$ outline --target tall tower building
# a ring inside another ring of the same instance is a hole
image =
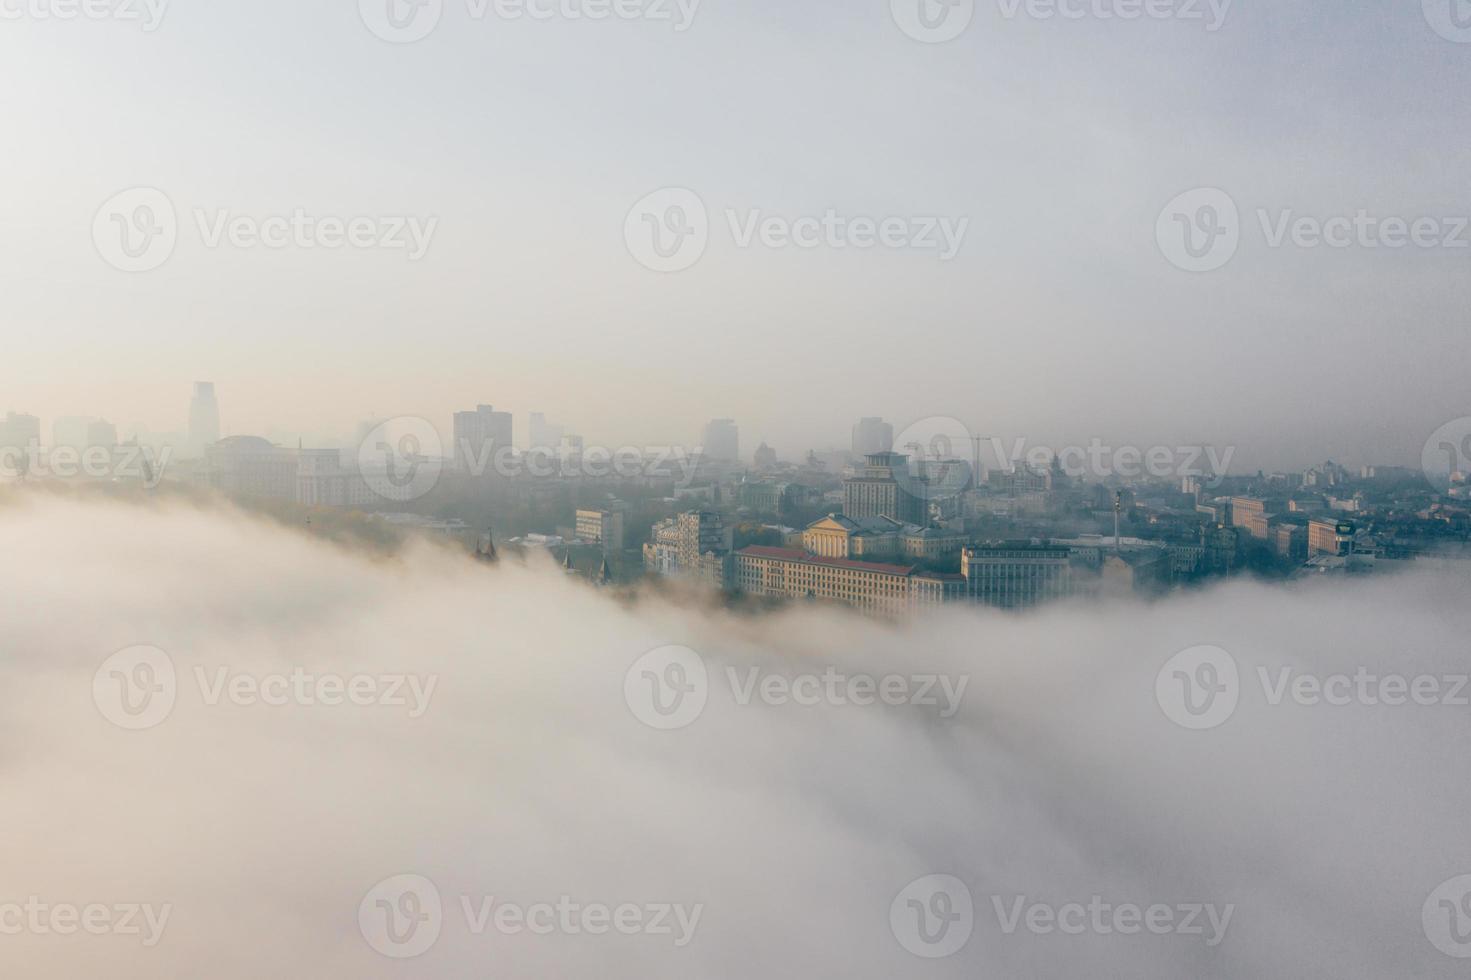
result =
[[[468,470],[471,464],[491,466],[497,454],[504,448],[512,447],[513,427],[513,416],[506,412],[496,412],[491,405],[478,405],[475,411],[455,413],[453,423],[453,457],[456,467],[461,470]]]
[[[864,417],[854,427],[852,433],[852,451],[854,456],[863,457],[874,454],[890,452],[893,448],[893,426],[880,418]]]
[[[923,481],[908,475],[909,456],[891,452],[869,453],[865,458],[865,465],[858,475],[844,481],[844,515],[851,518],[886,517],[899,523],[922,524],[926,523],[926,502],[922,494]]]
[[[712,461],[729,462],[739,462],[739,430],[733,419],[715,419],[706,425],[703,435],[704,456]]]
[[[188,433],[188,440],[191,450],[200,451],[221,439],[220,415],[213,382],[196,382],[190,405]]]

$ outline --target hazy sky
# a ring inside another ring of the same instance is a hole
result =
[[[1412,462],[1434,428],[1471,410],[1467,386],[1471,248],[1272,247],[1259,216],[1450,218],[1471,214],[1470,44],[1447,39],[1411,0],[1292,0],[1230,5],[1218,30],[1204,0],[1201,19],[1120,19],[1008,16],[1010,0],[978,0],[969,28],[945,44],[908,37],[886,0],[703,0],[685,31],[668,21],[474,17],[467,0],[446,0],[437,30],[413,44],[375,37],[355,1],[172,2],[151,33],[134,21],[38,18],[60,0],[5,0],[0,25],[0,179],[0,411],[106,416],[120,425],[182,430],[192,380],[216,381],[227,432],[348,432],[367,415],[421,414],[447,427],[450,413],[483,401],[519,414],[540,410],[596,442],[690,442],[704,418],[737,417],[747,452],[764,438],[788,455],[844,441],[856,416],[957,416],[982,434],[1084,444],[1091,440],[1238,445],[1238,465],[1282,466],[1324,457]],[[296,208],[313,217],[437,217],[427,252],[414,262],[401,250],[208,247],[195,217],[290,215]],[[967,219],[958,253],[948,262],[929,250],[739,247],[725,213],[820,217]],[[115,193],[138,186],[162,189],[178,213],[178,246],[161,268],[130,274],[107,265],[93,241],[93,216]],[[690,269],[659,274],[636,262],[623,233],[634,202],[665,186],[695,190],[710,215],[709,248]],[[1240,248],[1223,269],[1192,273],[1173,266],[1156,240],[1156,219],[1175,196],[1200,187],[1223,189],[1239,209]]]

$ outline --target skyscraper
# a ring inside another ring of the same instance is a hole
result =
[[[893,426],[880,418],[872,417],[864,417],[854,427],[852,433],[852,451],[855,456],[863,457],[873,454],[887,452],[893,450]]]
[[[496,455],[504,448],[509,449],[513,444],[513,416],[509,413],[495,411],[491,405],[478,405],[475,411],[455,413],[453,424],[453,457],[456,467],[463,471],[476,467],[492,465]]]
[[[40,420],[33,416],[8,412],[0,421],[0,474],[23,474],[29,470],[39,452],[40,430]]]
[[[221,438],[220,415],[213,382],[196,382],[190,405],[188,432],[189,448],[197,453]]]
[[[704,455],[712,461],[735,462],[739,460],[739,430],[733,419],[716,419],[708,423],[704,429],[703,440]]]
[[[885,517],[903,524],[925,524],[927,507],[922,493],[915,493],[924,489],[923,481],[908,475],[909,456],[890,452],[877,452],[865,456],[865,465],[858,475],[844,481],[844,515],[851,518]]]
[[[530,415],[529,425],[528,448],[533,450],[554,451],[559,450],[563,438],[564,430],[562,426],[548,423],[544,414],[539,412],[535,412]]]

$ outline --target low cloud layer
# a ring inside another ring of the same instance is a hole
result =
[[[0,813],[0,961],[7,975],[70,978],[684,977],[1461,976],[1471,945],[1471,908],[1452,879],[1471,873],[1470,707],[1460,704],[1471,616],[1466,577],[1412,575],[1290,589],[1241,583],[1152,605],[1055,609],[1031,618],[967,611],[894,625],[813,607],[751,619],[654,598],[624,604],[550,567],[484,566],[427,545],[394,558],[360,554],[232,512],[34,500],[0,509]],[[1223,650],[1240,678],[1224,717],[1170,703],[1173,683],[1229,684],[1213,654],[1170,660],[1198,646]],[[173,682],[163,701],[120,700],[124,691],[166,688],[160,653]],[[658,697],[666,681],[696,698]]]

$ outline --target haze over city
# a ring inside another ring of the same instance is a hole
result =
[[[1471,521],[1471,125],[1471,0],[811,0],[0,0],[0,622],[0,978],[831,977],[1459,977],[1470,957]]]
[[[1194,19],[1005,16],[1009,5],[979,4],[965,33],[942,45],[907,38],[884,4],[701,3],[683,31],[672,3],[666,20],[510,19],[449,2],[434,33],[412,44],[389,44],[365,28],[356,5],[261,1],[248,10],[170,3],[155,31],[131,22],[17,18],[0,35],[0,78],[8,89],[6,177],[18,191],[0,209],[9,337],[0,382],[10,408],[46,417],[89,413],[166,432],[179,429],[181,389],[204,377],[230,392],[229,432],[345,433],[369,415],[441,419],[477,400],[562,417],[597,442],[689,443],[692,419],[729,416],[788,455],[830,446],[854,416],[959,417],[980,431],[1046,440],[1237,445],[1248,468],[1296,467],[1317,458],[1406,463],[1432,430],[1464,412],[1467,238],[1443,248],[1272,247],[1259,216],[1443,217],[1464,213],[1466,48],[1435,33],[1415,3],[1230,3],[1215,31],[1209,5]],[[438,219],[427,251],[209,247],[195,216],[289,214],[298,207],[311,217],[393,214]],[[908,249],[739,246],[726,217],[822,215],[935,215],[969,222],[953,259]],[[170,262],[146,274],[123,274],[99,259],[89,232],[99,205],[132,186],[160,188],[178,209],[181,234]],[[710,247],[697,265],[676,274],[655,274],[629,257],[622,226],[633,203],[663,186],[693,189],[710,209]],[[1241,208],[1242,246],[1230,265],[1206,275],[1183,273],[1159,254],[1155,219],[1174,196],[1195,187],[1223,188]]]

